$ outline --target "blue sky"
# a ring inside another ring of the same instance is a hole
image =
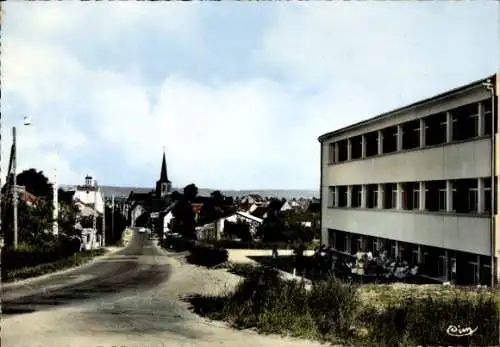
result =
[[[193,182],[202,187],[220,189],[317,189],[319,184],[319,144],[316,139],[321,134],[489,75],[499,70],[499,4],[493,1],[470,2],[179,2],[8,2],[4,4],[2,35],[2,73],[3,159],[11,142],[9,127],[21,123],[24,115],[32,117],[32,127],[19,129],[19,170],[35,166],[50,175],[56,167],[60,183],[79,183],[87,172],[106,185],[152,186],[159,175],[162,149],[166,145],[169,176],[175,187]]]

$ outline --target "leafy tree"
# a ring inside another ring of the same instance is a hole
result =
[[[106,205],[105,209],[106,217],[105,215],[106,229],[105,228],[106,236],[106,244],[114,244],[121,240],[122,233],[128,225],[128,222],[124,215],[122,215],[120,211],[115,208],[114,213],[112,208]],[[114,219],[112,218],[114,214]]]
[[[190,202],[186,198],[182,198],[172,210],[173,217],[172,224],[172,231],[180,234],[184,237],[188,239],[196,239],[195,226],[196,226],[195,215],[192,207]]]
[[[264,241],[274,242],[278,241],[282,241],[286,239],[285,234],[286,229],[285,225],[281,219],[275,214],[269,213],[257,230],[256,235]]]
[[[17,176],[17,185],[21,186],[25,186],[26,190],[36,196],[40,198],[47,197],[51,197],[53,194],[53,190],[52,185],[42,171],[38,171],[33,168],[21,172]]]
[[[184,193],[184,197],[190,202],[194,201],[198,194],[198,190],[197,186],[193,183],[190,184],[186,186],[185,186],[183,191]]]
[[[220,206],[224,205],[225,201],[225,198],[223,194],[218,190],[214,191],[210,194],[210,195],[213,202],[215,206]]]
[[[180,192],[176,191],[174,191],[173,193],[172,191],[171,197],[172,201],[178,201],[182,198],[182,194]]]
[[[238,238],[245,242],[248,241],[252,241],[252,236],[250,232],[250,228],[249,224],[243,221],[238,221],[235,223],[226,221],[224,224],[224,233],[231,238]]]

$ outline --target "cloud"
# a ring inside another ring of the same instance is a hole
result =
[[[3,158],[7,157],[10,140],[6,129],[21,122],[24,115],[31,115],[33,126],[19,129],[19,169],[35,167],[50,173],[57,166],[60,182],[79,183],[87,173],[106,184],[152,186],[159,173],[162,147],[166,145],[169,176],[176,187],[195,182],[198,186],[221,189],[276,188],[317,188],[319,180],[319,145],[316,139],[320,134],[439,91],[480,77],[496,63],[490,37],[498,25],[491,21],[478,19],[490,14],[484,4],[478,10],[462,7],[457,12],[446,6],[385,6],[369,4],[312,3],[308,5],[275,6],[264,16],[255,10],[247,17],[239,14],[237,22],[223,19],[237,9],[210,10],[210,21],[204,14],[202,5],[151,3],[147,6],[130,2],[70,3],[8,3],[2,49],[2,72]],[[258,17],[266,18],[255,31],[251,26]],[[465,70],[463,60],[472,62]]]

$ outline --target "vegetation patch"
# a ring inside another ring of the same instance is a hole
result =
[[[105,254],[105,249],[97,249],[95,250],[77,252],[70,256],[50,262],[45,262],[37,265],[18,267],[10,270],[4,268],[4,262],[2,258],[2,282],[11,282],[15,281],[39,276],[73,267],[81,265],[98,256]]]
[[[228,253],[226,249],[214,247],[209,245],[196,245],[190,250],[190,254],[186,258],[189,263],[196,265],[204,266],[209,267],[214,267],[226,263],[228,260]]]
[[[490,291],[473,289],[460,289],[442,286],[388,285],[351,285],[332,280],[314,282],[310,290],[306,290],[303,282],[282,279],[276,269],[245,264],[231,264],[228,270],[246,277],[235,290],[220,296],[196,296],[188,298],[195,312],[212,319],[222,320],[239,329],[252,328],[264,333],[275,333],[316,339],[333,343],[358,344],[372,346],[457,345],[496,345],[499,337],[498,324],[499,318],[498,297]],[[471,328],[469,336],[458,336],[453,327]]]

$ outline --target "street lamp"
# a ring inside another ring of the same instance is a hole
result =
[[[18,243],[18,202],[17,175],[16,171],[17,161],[17,147],[16,140],[17,142],[16,126],[12,126],[13,146],[12,164],[13,184],[13,235],[13,246],[16,250]],[[25,115],[23,122],[23,126],[31,126],[31,121],[29,117]]]
[[[495,85],[491,79],[487,79],[482,85],[491,92],[491,101],[492,105],[491,116],[492,129],[491,136],[491,207],[490,236],[491,243],[490,247],[491,255],[490,260],[491,282],[490,284],[493,289],[495,286],[495,264],[496,242],[496,235],[495,231],[496,225],[495,221],[496,209],[496,186],[495,182],[496,174],[496,133],[497,129],[495,127],[496,112],[495,107]]]

